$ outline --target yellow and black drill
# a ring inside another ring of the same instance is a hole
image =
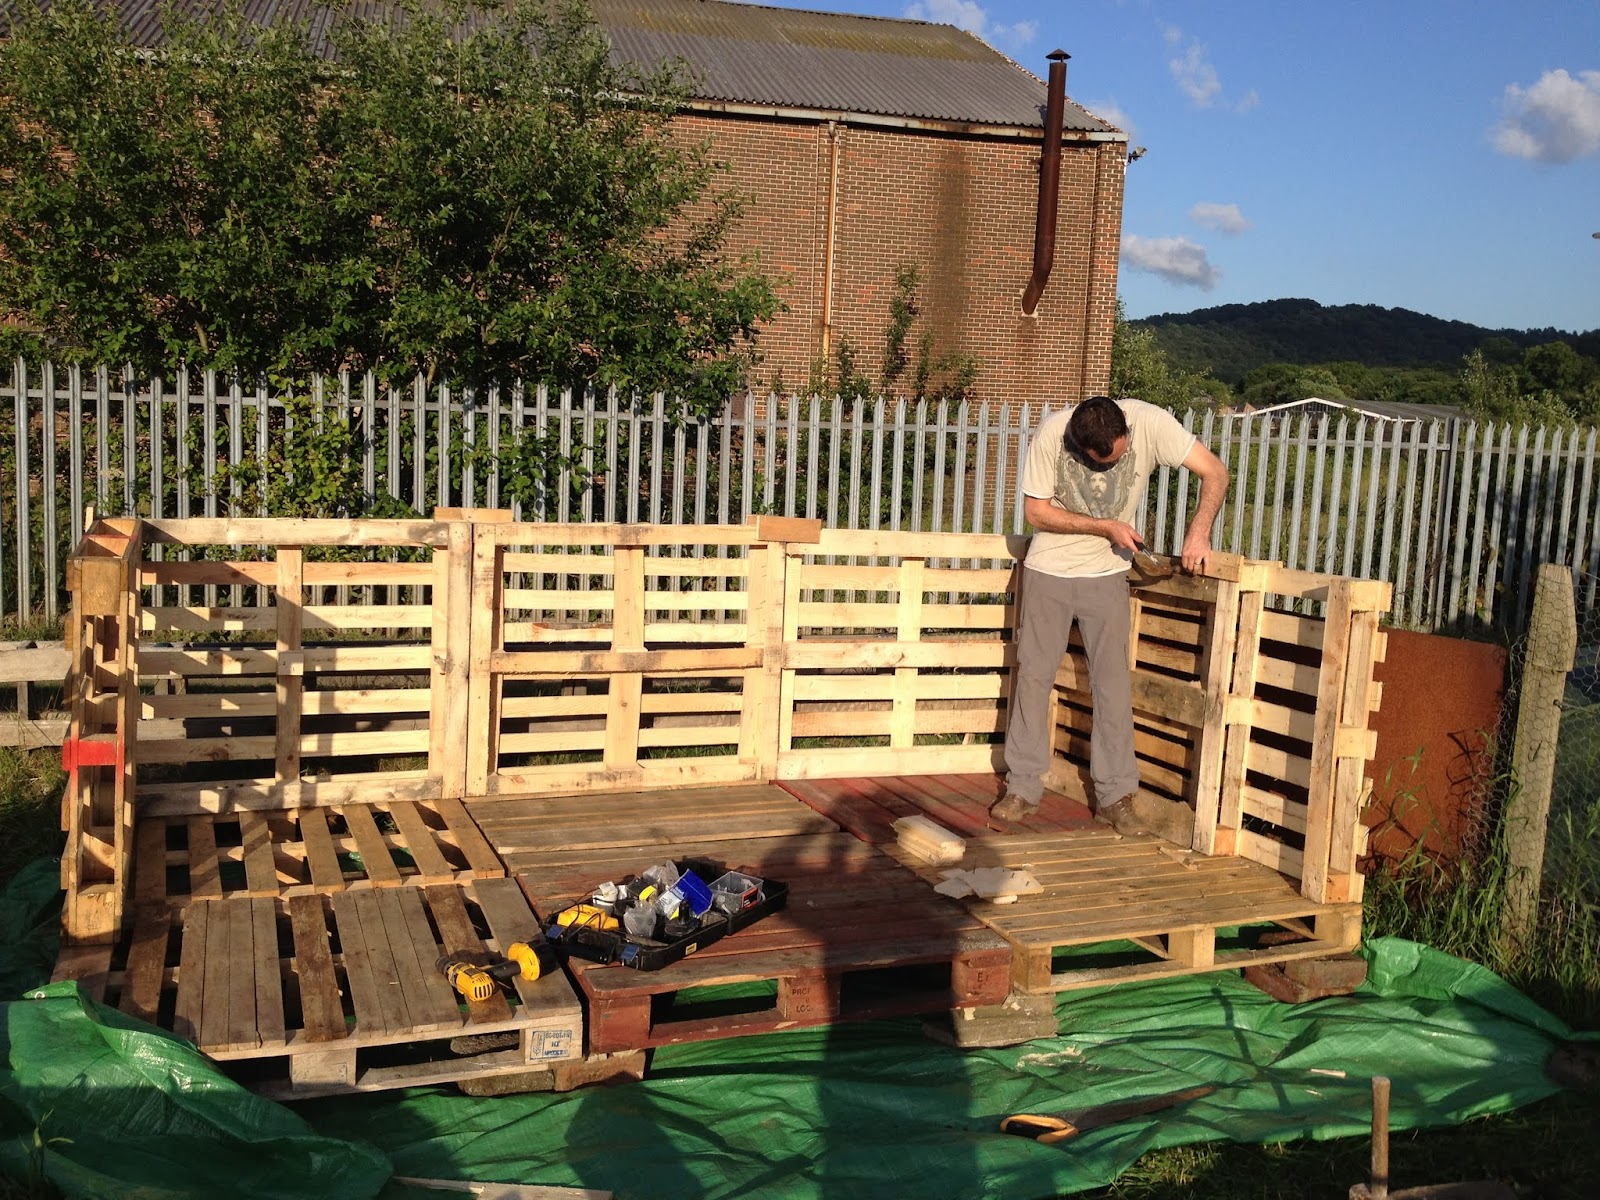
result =
[[[511,944],[504,957],[470,952],[447,953],[438,960],[437,967],[453,988],[470,1002],[480,1003],[492,998],[499,984],[508,983],[517,978],[533,981],[552,972],[557,964],[549,945],[540,938],[532,942],[518,942]]]

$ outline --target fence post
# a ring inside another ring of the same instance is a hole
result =
[[[1502,933],[1509,945],[1522,944],[1534,928],[1542,879],[1548,820],[1566,680],[1575,663],[1577,639],[1572,573],[1564,564],[1542,564],[1538,573],[1529,628],[1512,759],[1515,794],[1506,816],[1509,875],[1507,901]]]

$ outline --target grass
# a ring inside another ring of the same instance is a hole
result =
[[[1592,1197],[1600,1165],[1593,1132],[1600,1127],[1600,1095],[1567,1093],[1513,1112],[1476,1119],[1458,1127],[1390,1133],[1390,1178],[1395,1189],[1474,1180],[1493,1180],[1514,1185],[1523,1194],[1550,1200]],[[1109,1188],[1077,1194],[1079,1200],[1308,1200],[1345,1196],[1351,1184],[1367,1181],[1371,1146],[1364,1138],[1253,1145],[1210,1143],[1158,1151],[1144,1156]]]
[[[66,776],[60,765],[60,751],[52,749],[28,750],[0,748],[0,886],[4,886],[22,866],[38,857],[60,855],[64,835],[60,831],[60,804]]]

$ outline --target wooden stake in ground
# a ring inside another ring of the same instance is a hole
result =
[[[1528,636],[1512,761],[1516,791],[1507,813],[1508,887],[1502,934],[1510,944],[1524,943],[1534,928],[1542,878],[1548,820],[1566,680],[1576,657],[1576,623],[1571,571],[1565,565],[1545,564],[1539,568]]]

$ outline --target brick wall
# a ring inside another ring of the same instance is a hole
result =
[[[909,340],[912,351],[924,327],[934,331],[936,355],[956,350],[975,356],[981,367],[975,390],[979,399],[1057,405],[1105,390],[1109,377],[1126,149],[1119,143],[1063,147],[1055,265],[1035,318],[1022,317],[1019,298],[1032,269],[1039,145],[910,131],[688,114],[675,120],[681,135],[712,141],[714,155],[731,167],[730,183],[752,199],[733,241],[733,250],[758,250],[789,308],[762,333],[755,384],[765,388],[779,375],[790,389],[805,387],[823,345],[829,174],[836,136],[838,161],[831,342],[849,338],[860,370],[879,378],[897,265],[909,262],[921,272],[921,316]]]

